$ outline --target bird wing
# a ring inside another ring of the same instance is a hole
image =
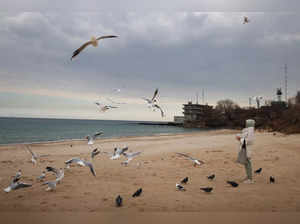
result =
[[[134,152],[132,153],[123,153],[127,158],[131,158],[131,159],[139,155],[140,154],[142,153],[140,152]]]
[[[128,150],[128,147],[124,147],[126,148],[122,148],[120,152],[120,156],[122,154],[124,154],[124,152]]]
[[[48,172],[52,172],[55,173],[56,176],[59,175],[59,170],[53,167],[47,166],[46,169]]]
[[[181,153],[175,153],[186,158],[190,159],[191,160],[195,160],[193,158],[185,154]]]
[[[109,38],[116,38],[119,36],[111,35],[107,35],[105,36],[101,36],[96,39],[99,40]]]
[[[89,45],[93,42],[91,41],[89,41],[85,43],[73,52],[73,54],[71,58],[71,60],[75,57],[83,50]]]
[[[38,159],[37,158],[36,152],[35,154],[27,145],[26,147],[27,149],[31,154],[34,159]]]
[[[33,184],[29,184],[20,182],[21,183],[17,183],[19,184],[14,188],[17,189],[28,187],[31,187],[32,185]]]
[[[90,170],[94,177],[95,175],[96,177],[96,174],[93,167],[92,163],[84,161],[84,164],[90,168]]]
[[[164,117],[165,116],[163,111],[159,105],[155,104],[154,107],[158,108],[161,112],[161,117]]]
[[[155,91],[151,101],[153,101],[156,97],[158,93],[158,87]]]
[[[99,136],[103,134],[104,133],[100,131],[100,132],[95,133],[93,136],[94,139]]]
[[[70,159],[66,161],[65,160],[65,164],[77,163],[78,162],[82,160],[78,158],[73,158],[71,159]]]

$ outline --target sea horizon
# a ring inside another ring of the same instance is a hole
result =
[[[0,145],[23,144],[27,144],[49,142],[55,142],[75,140],[83,140],[85,136],[90,135],[98,131],[102,131],[105,133],[100,137],[105,138],[133,137],[135,136],[150,136],[164,134],[176,134],[190,132],[201,131],[201,129],[189,129],[181,127],[162,125],[143,125],[139,123],[153,123],[150,121],[108,120],[77,119],[51,118],[31,118],[9,117],[0,117]],[[157,124],[166,122],[152,121]]]

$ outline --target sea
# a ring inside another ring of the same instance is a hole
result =
[[[105,133],[101,136],[104,138],[131,136],[146,136],[168,134],[173,134],[199,131],[199,129],[193,129],[173,126],[161,125],[146,125],[138,124],[142,121],[128,121],[106,120],[91,120],[69,119],[59,119],[37,118],[0,118],[0,145],[19,143],[33,143],[44,142],[59,141],[83,139],[88,135],[90,135],[99,131],[103,131]]]

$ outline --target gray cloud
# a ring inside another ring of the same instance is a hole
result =
[[[160,87],[162,102],[170,108],[170,114],[180,113],[182,103],[205,88],[209,103],[214,103],[218,99],[229,97],[238,102],[244,104],[248,102],[248,97],[257,94],[273,97],[275,88],[280,86],[283,72],[282,67],[285,62],[289,63],[290,93],[295,92],[300,82],[298,61],[300,50],[299,13],[267,12],[269,13],[211,13],[171,12],[91,13],[56,13],[52,12],[20,13],[5,13],[0,15],[0,46],[2,50],[0,54],[0,88],[7,92],[20,92],[33,93],[30,89],[37,89],[47,95],[55,94],[67,100],[71,98],[85,97],[86,106],[94,100],[88,98],[107,94],[113,88],[125,87],[124,98],[130,100],[151,94],[154,88]],[[117,34],[120,38],[113,40],[103,40],[98,48],[88,47],[73,63],[69,60],[73,51],[92,36],[92,35]],[[249,16],[251,22],[245,26],[241,23],[245,14]],[[134,113],[134,105],[128,108],[126,118],[130,118],[130,113]],[[144,113],[145,118],[153,119],[152,114]]]

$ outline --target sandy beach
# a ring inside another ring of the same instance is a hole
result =
[[[97,147],[106,152],[112,152],[114,147],[129,146],[129,151],[142,151],[141,155],[130,162],[127,167],[120,165],[124,158],[117,160],[110,160],[108,154],[102,153],[94,158],[93,162],[97,175],[93,177],[88,168],[75,166],[65,172],[65,177],[54,192],[46,192],[45,187],[35,180],[46,166],[52,166],[57,168],[64,167],[64,161],[73,157],[78,157],[90,160],[90,150],[85,141],[31,144],[31,149],[38,154],[48,156],[40,158],[36,166],[30,163],[31,156],[22,144],[4,146],[0,146],[0,212],[113,212],[121,210],[125,212],[256,212],[295,212],[300,211],[300,171],[299,167],[300,155],[300,135],[286,135],[261,132],[256,132],[255,143],[252,148],[252,161],[253,169],[263,168],[262,173],[254,176],[255,184],[245,184],[239,182],[245,177],[244,167],[236,163],[238,144],[234,138],[237,131],[227,130],[220,130],[186,134],[108,139],[98,139],[92,148]],[[2,190],[9,185],[12,176],[16,173],[18,169],[22,169],[24,182],[33,183],[32,187],[6,193]],[[176,155],[176,152],[186,153],[205,162],[201,167],[193,167],[192,162]],[[185,186],[187,190],[183,192],[177,191],[174,184],[187,176],[191,179]],[[115,208],[115,197],[120,194],[123,198],[125,204],[120,208]],[[235,188],[230,187],[224,182],[228,180],[234,180],[240,183],[239,187]],[[215,188],[211,194],[204,193],[199,188],[209,186]],[[131,195],[140,187],[144,190],[140,197],[132,198]],[[206,177],[214,172],[216,179],[210,182]],[[269,184],[269,178],[272,174],[276,179],[276,184]],[[55,179],[51,173],[47,173],[47,180]]]

